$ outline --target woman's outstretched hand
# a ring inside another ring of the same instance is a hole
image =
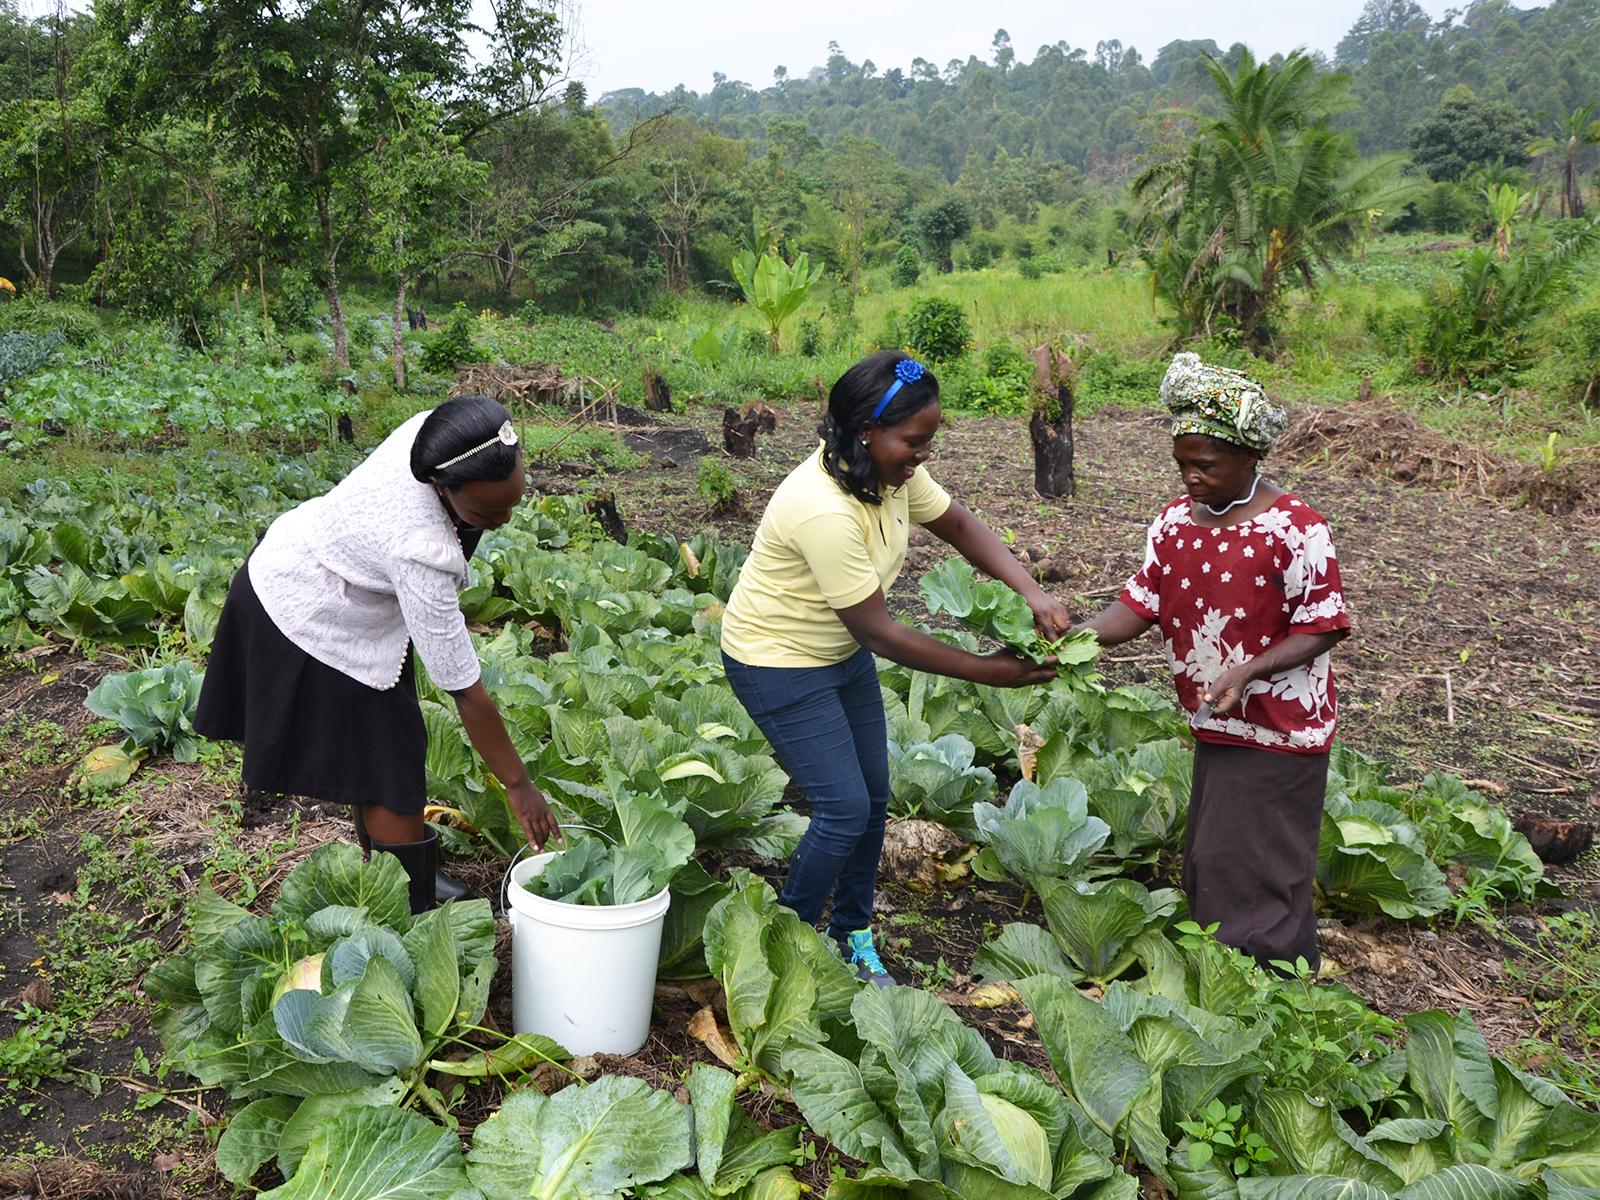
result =
[[[1021,687],[1048,683],[1056,677],[1057,669],[1055,657],[1048,658],[1041,664],[1019,656],[1008,650],[1001,650],[982,657],[992,666],[992,677],[981,681],[991,686],[1002,687]]]
[[[1051,597],[1045,596],[1039,600],[1030,602],[1030,608],[1033,614],[1038,631],[1045,639],[1053,641],[1071,633],[1073,628],[1073,620],[1065,605]]]
[[[531,780],[507,789],[507,797],[511,807],[529,842],[537,850],[543,850],[547,842],[553,840],[559,843],[562,839],[558,824],[540,789]]]

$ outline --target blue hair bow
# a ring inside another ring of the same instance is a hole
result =
[[[895,379],[872,412],[869,419],[876,420],[885,410],[892,400],[905,384],[919,382],[926,373],[926,369],[920,362],[907,358],[898,361],[895,366]]]

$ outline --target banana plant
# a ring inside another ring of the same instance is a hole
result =
[[[772,353],[781,353],[781,326],[802,304],[811,289],[822,277],[824,270],[821,264],[813,267],[806,252],[800,253],[791,265],[775,253],[765,252],[758,258],[751,250],[743,250],[731,260],[731,269],[748,303],[763,315],[768,324]]]

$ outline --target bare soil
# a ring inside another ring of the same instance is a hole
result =
[[[1579,512],[1557,516],[1492,498],[1288,459],[1267,471],[1330,519],[1357,631],[1336,653],[1345,740],[1393,764],[1399,780],[1452,769],[1513,810],[1590,821],[1600,818],[1600,607],[1595,588],[1600,522]],[[12,661],[0,675],[0,938],[0,1039],[17,1029],[10,1013],[22,999],[51,1001],[39,987],[57,972],[47,955],[79,884],[85,833],[110,838],[131,827],[189,887],[216,858],[220,811],[234,845],[248,853],[291,840],[260,884],[259,903],[315,844],[348,836],[347,821],[284,799],[240,796],[235,756],[185,768],[154,762],[111,805],[75,799],[63,792],[71,765],[95,740],[81,700],[96,678],[122,664],[59,650]],[[1081,420],[1077,431],[1078,497],[1065,501],[1034,496],[1027,429],[1023,418],[956,418],[949,423],[931,469],[956,497],[982,516],[1077,614],[1111,602],[1142,556],[1146,524],[1177,491],[1164,425],[1152,411],[1106,411]],[[15,1156],[0,1165],[0,1195],[90,1198],[229,1196],[209,1161],[225,1099],[166,1079],[170,1094],[144,1109],[134,1106],[157,1083],[133,1070],[136,1053],[158,1058],[142,1003],[104,1012],[73,1053],[73,1077],[24,1091],[32,1109],[0,1105],[0,1144]],[[641,470],[599,479],[546,464],[537,481],[547,491],[611,490],[627,523],[684,537],[705,526],[747,541],[773,487],[815,445],[816,403],[779,407],[779,423],[751,460],[722,459],[742,479],[738,511],[713,516],[695,489],[696,457],[721,444],[719,411],[703,410],[657,419],[629,412],[629,445],[651,457]],[[1394,1015],[1434,1006],[1471,1009],[1495,1048],[1510,1047],[1532,1030],[1528,1001],[1506,979],[1505,950],[1481,932],[1328,917],[1321,930],[1327,960],[1376,1007]],[[971,880],[928,891],[899,876],[885,878],[880,901],[886,960],[901,977],[940,992],[1006,1056],[1045,1065],[1023,1008],[970,1006],[970,955],[993,928],[1021,917],[1018,891]],[[651,1040],[639,1055],[592,1065],[674,1088],[691,1061],[713,1058],[687,1027],[706,995],[664,985]],[[1166,662],[1154,641],[1124,647],[1107,666],[1116,679],[1164,686]],[[915,581],[944,551],[919,530],[891,601],[907,610],[917,605]],[[1600,852],[1552,872],[1577,903],[1600,904]],[[748,1096],[753,1115],[770,1126],[798,1119],[779,1096]],[[171,949],[182,935],[170,914],[152,913],[138,931]],[[493,1110],[499,1096],[486,1088],[461,1107],[464,1132]],[[461,863],[460,874],[485,895],[495,892],[499,866]],[[138,901],[109,894],[97,900],[139,922]],[[238,896],[244,881],[222,871],[218,890]],[[509,1021],[502,993],[490,1015]],[[755,864],[776,880],[781,864]],[[812,1182],[826,1185],[824,1157]],[[1532,929],[1535,913],[1511,914]]]

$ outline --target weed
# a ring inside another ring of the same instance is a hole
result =
[[[698,493],[713,512],[727,512],[737,507],[739,500],[739,489],[743,481],[715,455],[707,455],[700,458],[696,475],[696,487]]]
[[[1501,935],[1517,954],[1506,957],[1506,976],[1530,998],[1540,1032],[1521,1047],[1523,1060],[1554,1076],[1567,1091],[1591,1104],[1600,1102],[1600,918],[1589,912],[1579,909],[1545,919],[1530,941],[1502,928]]]
[[[1227,1105],[1215,1098],[1196,1112],[1195,1119],[1175,1123],[1191,1139],[1188,1151],[1190,1165],[1197,1169],[1216,1159],[1224,1163],[1235,1177],[1270,1173],[1264,1168],[1278,1158],[1260,1135],[1252,1131],[1242,1118],[1242,1105]]]
[[[927,991],[937,993],[950,988],[955,983],[955,971],[941,954],[935,963],[931,964],[910,958],[903,959],[916,977],[917,986]]]

